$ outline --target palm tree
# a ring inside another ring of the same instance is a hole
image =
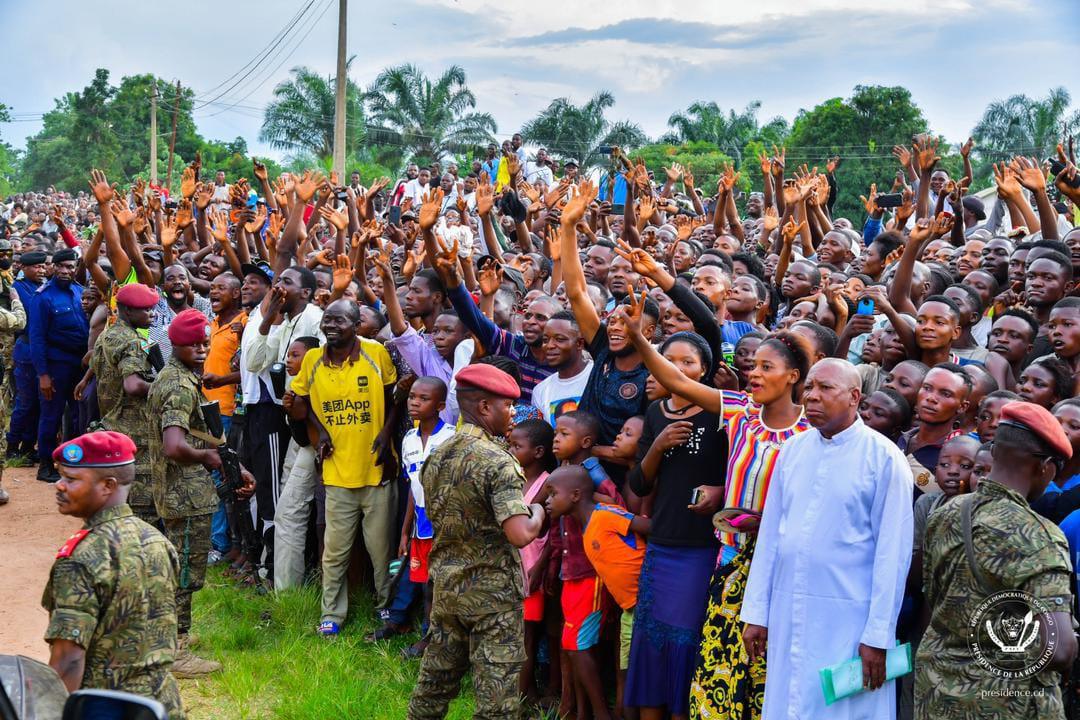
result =
[[[1080,110],[1066,117],[1071,100],[1069,93],[1061,86],[1050,91],[1045,99],[1033,99],[1021,94],[988,104],[981,119],[972,132],[976,142],[976,152],[981,162],[977,173],[984,174],[988,172],[990,163],[1008,159],[1018,154],[1043,158],[1053,154],[1056,144],[1066,136],[1080,130]]]
[[[600,152],[600,147],[617,145],[625,149],[632,149],[647,143],[647,138],[639,126],[628,121],[611,122],[605,118],[604,112],[615,104],[614,96],[606,91],[600,91],[582,106],[576,106],[566,98],[559,98],[552,101],[548,107],[523,126],[522,135],[526,141],[542,145],[553,155],[560,158],[576,158],[583,169],[604,163],[607,152]]]
[[[668,125],[675,130],[661,137],[661,142],[676,144],[688,142],[705,141],[714,144],[723,152],[734,158],[737,164],[741,165],[743,150],[748,142],[756,140],[768,143],[780,143],[788,132],[787,121],[777,116],[761,127],[757,117],[761,105],[760,101],[752,101],[740,114],[731,109],[725,114],[715,102],[698,102],[690,105],[685,112],[676,112],[669,117]]]
[[[414,159],[441,160],[452,153],[483,145],[493,140],[497,128],[494,118],[488,113],[471,112],[476,106],[476,98],[466,85],[466,73],[460,66],[453,65],[433,81],[414,65],[406,64],[382,70],[365,95],[371,118],[369,128],[371,141],[379,144],[399,146]]]
[[[259,139],[277,149],[286,151],[297,157],[310,156],[322,159],[333,155],[336,78],[323,77],[306,67],[296,67],[291,70],[291,78],[278,84],[273,91],[274,99],[266,109]],[[349,79],[346,84],[346,155],[351,154],[357,150],[364,136],[362,90]],[[346,67],[352,64],[351,57]]]

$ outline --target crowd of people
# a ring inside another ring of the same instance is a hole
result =
[[[574,159],[527,152],[516,136],[467,168],[410,165],[399,181],[306,173],[271,178],[256,160],[249,180],[204,179],[199,160],[185,169],[177,195],[138,179],[122,188],[95,170],[85,192],[20,193],[0,206],[0,328],[7,455],[37,465],[37,480],[55,483],[60,511],[87,521],[58,554],[44,598],[53,665],[68,686],[126,689],[160,699],[173,719],[185,717],[174,679],[216,673],[230,658],[201,658],[190,642],[191,605],[211,564],[273,604],[277,594],[310,582],[322,587],[321,613],[310,626],[327,640],[354,630],[349,591],[371,592],[379,616],[370,643],[412,633],[405,657],[421,660],[408,718],[442,718],[471,668],[478,718],[511,718],[539,706],[575,718],[906,718],[1062,717],[1075,711],[1075,559],[1080,551],[1080,249],[1077,167],[1059,146],[1056,173],[1031,157],[994,165],[995,198],[970,195],[972,142],[963,145],[964,177],[949,177],[929,136],[894,149],[900,168],[891,193],[868,189],[865,217],[833,217],[842,178],[841,157],[794,169],[780,147],[758,158],[765,186],[743,196],[738,169],[722,167],[716,187],[700,188],[685,167],[648,167],[614,147],[610,165],[586,174]],[[1006,642],[976,643],[983,602],[1006,590],[1022,593],[1040,620],[1022,648],[1006,617]],[[856,660],[855,686],[833,698],[823,691],[823,670]]]

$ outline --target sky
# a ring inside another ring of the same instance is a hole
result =
[[[966,138],[989,102],[1019,93],[1043,97],[1051,87],[1064,86],[1080,108],[1080,83],[1074,61],[1080,27],[1080,3],[1075,0],[906,0],[902,3],[867,3],[862,0],[625,0],[603,3],[574,0],[402,0],[353,2],[348,5],[348,53],[355,56],[349,76],[364,88],[387,66],[412,62],[432,76],[454,63],[464,68],[480,109],[495,116],[500,139],[508,136],[558,96],[581,104],[599,90],[612,91],[616,101],[607,118],[633,120],[653,138],[667,131],[667,117],[697,100],[713,100],[723,108],[741,109],[759,99],[761,122],[781,114],[788,119],[830,97],[848,97],[858,84],[904,85],[935,131],[956,144]],[[109,68],[114,85],[125,75],[149,72],[195,89],[201,106],[194,115],[202,136],[225,141],[242,135],[254,153],[283,157],[257,140],[263,108],[272,98],[272,88],[300,64],[332,76],[336,59],[338,0],[263,0],[259,3],[188,0],[183,3],[80,2],[69,0],[0,0],[0,20],[7,31],[0,47],[0,66],[6,70],[0,98],[20,121],[0,125],[0,137],[18,147],[41,128],[40,113],[52,108],[56,98],[87,85],[97,67]],[[245,69],[294,17],[306,10],[254,72]]]

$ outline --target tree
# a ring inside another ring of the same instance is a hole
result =
[[[491,114],[475,112],[476,98],[467,85],[466,73],[460,66],[452,65],[433,81],[415,65],[405,64],[385,69],[378,75],[365,96],[370,116],[370,137],[372,144],[400,146],[405,157],[418,162],[440,161],[456,152],[493,141],[497,126]]]
[[[823,169],[825,159],[834,154],[846,159],[835,174],[840,190],[833,212],[835,217],[848,217],[859,227],[865,211],[858,199],[860,194],[866,194],[871,183],[876,183],[883,193],[890,188],[898,166],[891,152],[894,144],[910,145],[914,135],[927,132],[928,125],[920,110],[913,102],[909,91],[902,87],[868,86],[858,85],[848,100],[832,97],[809,111],[801,110],[794,121],[787,143],[787,176],[791,176],[794,167],[803,163]]]
[[[716,193],[720,166],[732,163],[732,158],[724,153],[713,143],[705,141],[694,141],[680,144],[658,143],[644,146],[629,154],[632,160],[642,159],[647,167],[654,172],[658,182],[663,182],[665,178],[664,169],[677,162],[694,175],[694,184],[707,197]],[[739,188],[745,191],[750,189],[750,180],[743,173],[739,181]]]
[[[312,155],[318,158],[331,157],[333,152],[336,82],[334,77],[323,77],[306,67],[296,67],[291,70],[292,77],[276,86],[273,93],[274,99],[266,108],[259,138],[273,147],[297,155]],[[350,80],[346,81],[346,156],[356,151],[364,137],[362,90]],[[351,65],[351,57],[346,68]]]
[[[752,101],[740,114],[731,109],[725,114],[715,102],[699,102],[690,105],[685,112],[676,112],[669,117],[668,125],[675,130],[661,137],[661,142],[673,144],[700,141],[712,143],[721,151],[734,158],[737,166],[741,167],[744,159],[743,150],[749,142],[781,145],[789,131],[786,119],[778,117],[761,126],[756,116],[761,106],[760,101]]]
[[[1069,93],[1062,86],[1051,90],[1044,99],[1033,99],[1021,94],[990,103],[972,133],[976,142],[974,154],[980,162],[973,169],[977,175],[989,174],[991,163],[1009,159],[1019,154],[1044,158],[1054,154],[1056,144],[1067,136],[1080,131],[1080,109],[1067,116],[1071,100]]]
[[[17,175],[19,155],[9,144],[0,139],[0,199],[11,193],[17,180]],[[0,102],[0,123],[10,122],[10,109]]]
[[[615,104],[613,94],[601,90],[582,106],[576,106],[566,98],[554,99],[548,107],[522,127],[522,136],[526,141],[544,146],[554,156],[562,159],[573,158],[578,160],[581,168],[588,169],[606,161],[606,153],[600,151],[600,147],[617,145],[625,149],[632,149],[643,145],[649,141],[639,126],[628,121],[611,122],[605,118],[605,111]]]

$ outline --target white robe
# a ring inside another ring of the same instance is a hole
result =
[[[768,627],[766,683],[762,720],[860,719],[881,720],[895,717],[895,682],[888,682],[880,689],[843,699],[826,708],[819,675],[820,669],[857,657],[859,643],[882,649],[895,646],[895,628],[911,558],[913,534],[911,470],[901,451],[891,442],[856,419],[854,424],[828,440],[815,429],[792,437],[781,448],[765,507],[741,613],[742,622]]]

